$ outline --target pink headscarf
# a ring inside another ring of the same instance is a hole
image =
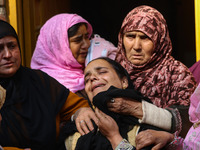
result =
[[[92,26],[84,19],[80,16],[76,14],[60,14],[53,17],[46,22],[43,26],[40,31],[40,35],[39,35],[34,53],[31,62],[31,68],[36,69],[42,70],[43,71],[57,80],[71,91],[74,92],[84,89],[84,81],[83,66],[77,62],[77,61],[73,56],[71,50],[69,46],[68,33],[68,29],[74,25],[78,23],[86,23],[87,25],[87,29],[90,37],[92,33]]]
[[[128,72],[135,86],[136,90],[140,91],[144,95],[151,99],[156,106],[165,108],[175,104],[180,104],[185,106],[189,105],[189,101],[190,95],[194,92],[196,85],[195,79],[189,70],[185,65],[180,62],[176,60],[171,56],[172,48],[172,44],[170,39],[166,21],[160,12],[153,8],[148,6],[143,5],[135,8],[127,14],[122,24],[121,29],[119,33],[118,40],[118,48],[119,50],[115,60],[120,63]],[[143,65],[139,66],[134,65],[127,59],[125,50],[123,44],[123,37],[124,33],[135,30],[143,32],[151,39],[154,44],[154,50],[150,60]]]

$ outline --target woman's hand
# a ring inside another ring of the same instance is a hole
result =
[[[113,149],[115,149],[117,146],[123,139],[120,134],[119,132],[119,128],[117,124],[113,118],[107,115],[101,111],[97,108],[96,107],[95,113],[98,119],[99,120],[97,124],[101,133],[109,140],[111,144]]]
[[[84,135],[88,133],[94,129],[94,127],[91,120],[93,120],[95,123],[96,125],[98,122],[98,120],[93,110],[89,107],[82,107],[84,108],[80,108],[79,111],[78,109],[74,115],[74,119],[76,124],[77,129],[81,135]]]
[[[163,131],[158,131],[147,129],[149,130],[141,131],[136,137],[136,149],[141,149],[147,146],[154,145],[152,149],[153,150],[158,150],[162,148],[168,143],[169,143],[174,140],[174,135],[170,133]]]
[[[107,104],[108,107],[110,111],[111,111],[121,114],[126,115],[130,115],[135,117],[139,119],[142,119],[143,116],[142,103],[131,99],[125,98],[113,98],[113,100],[109,101]]]

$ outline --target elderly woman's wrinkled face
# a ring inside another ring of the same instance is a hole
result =
[[[17,40],[15,37],[11,36],[7,36],[5,37],[0,39],[0,77],[2,77],[4,78],[13,76],[19,68],[21,63],[21,59],[20,52]]]
[[[80,64],[84,64],[85,62],[86,57],[88,52],[88,49],[90,45],[89,34],[85,25],[84,24],[80,26],[76,34],[76,35],[73,36],[69,38],[69,42],[70,46],[69,44],[71,50],[74,57],[77,61]]]
[[[130,32],[126,32],[123,36],[123,43],[125,50],[127,59],[135,65],[139,66],[144,64],[151,59],[152,53],[153,55],[154,46],[153,42],[151,40],[147,35],[142,32],[138,31],[134,31]]]
[[[110,64],[106,61],[101,59],[97,59],[89,63],[85,69],[84,73],[85,77],[84,79],[85,81],[85,90],[87,94],[90,101],[92,101],[93,97],[99,93],[100,92],[106,91],[111,85],[116,87],[119,88],[123,88],[125,85],[126,87],[128,86],[128,82],[126,78],[120,79],[116,72]]]

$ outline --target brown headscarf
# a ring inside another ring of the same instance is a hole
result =
[[[188,68],[180,62],[176,60],[171,56],[172,48],[172,44],[169,36],[169,32],[167,26],[166,21],[160,12],[153,8],[148,6],[139,6],[132,10],[125,18],[122,24],[121,29],[118,36],[119,41],[118,46],[119,51],[115,60],[120,63],[127,70],[130,75],[134,85],[136,89],[146,96],[150,98],[155,105],[165,108],[166,107],[174,104],[189,105],[189,97],[193,92],[196,86],[195,80]],[[137,66],[133,64],[128,60],[126,56],[125,51],[123,44],[123,37],[124,33],[128,32],[133,30],[140,31],[144,33],[151,39],[154,44],[154,51],[149,61],[143,65]]]

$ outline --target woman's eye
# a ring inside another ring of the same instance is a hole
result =
[[[133,34],[127,34],[126,37],[129,38],[135,38],[137,36]]]
[[[74,42],[79,43],[82,41],[82,38],[78,38],[74,40]]]
[[[17,44],[14,43],[10,43],[7,45],[10,50],[11,48],[11,50],[16,48]]]
[[[15,45],[11,45],[10,48],[13,49],[17,46]]]
[[[84,82],[87,83],[89,80],[89,78],[86,78]]]
[[[103,74],[107,73],[107,71],[100,71],[99,74]]]
[[[89,39],[89,34],[86,34],[84,38],[87,39]]]
[[[143,39],[149,39],[149,37],[145,35],[144,35],[139,38]]]
[[[0,45],[0,51],[3,51],[4,49],[4,45]]]

